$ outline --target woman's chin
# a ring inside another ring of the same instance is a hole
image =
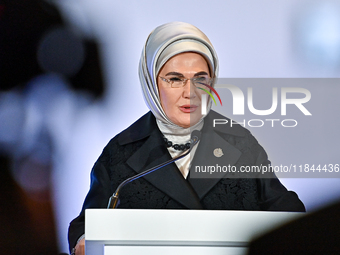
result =
[[[185,128],[189,128],[197,124],[201,118],[202,115],[200,114],[187,114],[190,116],[185,116],[185,118],[178,119],[177,121],[173,121],[175,124],[181,127]]]

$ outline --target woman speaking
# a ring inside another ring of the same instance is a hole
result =
[[[180,155],[190,147],[191,132],[198,129],[201,133],[201,139],[192,149],[191,153],[177,161],[132,182],[125,186],[120,195],[119,208],[150,209],[199,209],[222,210],[259,210],[282,211],[305,211],[304,206],[295,193],[286,189],[274,175],[269,178],[231,178],[227,176],[215,178],[192,178],[190,171],[194,162],[218,160],[223,163],[238,168],[242,166],[269,165],[267,154],[248,130],[239,125],[228,126],[222,125],[212,126],[213,119],[225,119],[227,118],[211,110],[211,100],[202,100],[206,90],[211,91],[218,73],[218,61],[216,53],[209,39],[195,26],[181,22],[171,22],[158,27],[149,35],[142,52],[139,67],[139,76],[145,101],[150,111],[110,141],[93,167],[91,174],[91,186],[86,198],[80,215],[71,222],[69,229],[69,245],[75,254],[84,254],[84,228],[85,208],[106,208],[110,197],[121,182],[130,177]],[[202,103],[206,110],[207,114],[202,115]]]

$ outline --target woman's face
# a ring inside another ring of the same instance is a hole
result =
[[[209,67],[204,57],[199,54],[190,52],[187,52],[176,55],[168,60],[164,65],[160,71],[157,78],[158,87],[160,98],[162,108],[169,119],[175,124],[184,128],[187,128],[196,124],[201,119],[201,96],[204,92],[194,86],[190,80],[187,81],[184,87],[174,88],[167,82],[161,79],[160,77],[170,80],[178,78],[184,79],[189,78],[195,78],[201,76],[209,76]]]

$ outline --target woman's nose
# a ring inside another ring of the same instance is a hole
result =
[[[183,88],[183,97],[188,98],[195,98],[196,96],[196,90],[194,85],[192,81],[189,78]]]

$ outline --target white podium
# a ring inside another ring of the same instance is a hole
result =
[[[247,245],[249,241],[258,235],[289,221],[304,215],[303,213],[279,212],[241,211],[190,210],[143,210],[121,209],[88,209],[85,213],[85,235],[86,255],[168,255],[172,254],[181,255],[187,255],[191,254],[198,255],[239,255],[247,253]]]

